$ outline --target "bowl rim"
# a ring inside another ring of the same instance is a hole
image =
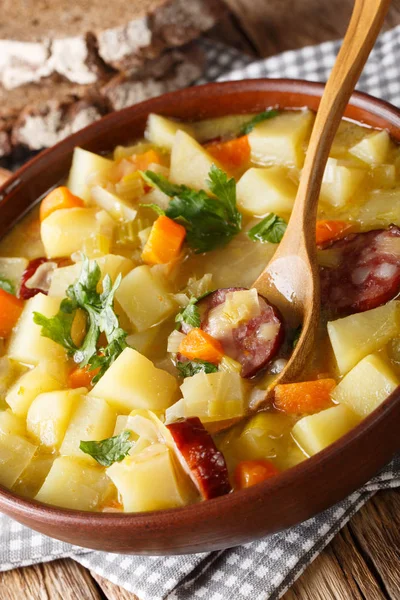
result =
[[[337,458],[359,439],[368,436],[369,432],[389,417],[400,402],[400,386],[380,405],[354,428],[335,442],[320,452],[297,465],[281,473],[276,477],[252,487],[209,500],[177,508],[135,513],[102,513],[63,508],[42,503],[32,499],[25,498],[0,485],[0,509],[21,518],[29,519],[34,517],[44,522],[50,519],[61,525],[100,527],[106,522],[110,526],[115,527],[132,525],[138,530],[146,530],[157,521],[157,528],[166,528],[173,518],[199,516],[200,510],[202,519],[215,512],[222,514],[236,506],[258,500],[284,487],[290,487],[295,481],[305,478],[307,474],[316,470],[320,471],[328,467],[333,458]],[[218,98],[220,91],[226,89],[233,93],[247,91],[278,91],[320,98],[325,84],[298,79],[280,78],[259,78],[237,81],[210,83],[165,94],[110,114],[38,154],[19,169],[0,188],[0,212],[4,198],[17,187],[22,178],[28,179],[45,160],[67,147],[77,145],[73,142],[79,138],[79,145],[86,145],[80,138],[87,132],[104,130],[110,127],[125,115],[132,113],[148,113],[156,110],[158,103],[162,109],[162,103],[170,98],[188,97],[201,94],[211,100]],[[349,105],[379,115],[382,120],[397,119],[395,127],[400,129],[400,110],[388,102],[359,91],[353,93]]]

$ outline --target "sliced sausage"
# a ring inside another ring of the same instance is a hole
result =
[[[333,268],[321,267],[320,272],[322,306],[335,313],[340,314],[362,312],[380,306],[395,297],[400,292],[400,229],[393,225],[386,230],[376,230],[364,233],[351,234],[340,240],[323,246],[335,249],[338,253],[338,266]]]
[[[231,490],[227,468],[223,454],[217,449],[211,436],[202,424],[198,417],[190,417],[192,418],[183,419],[167,425],[177,449],[178,455],[181,460],[182,465],[193,481],[204,499],[209,499],[229,493]]]
[[[226,288],[217,290],[198,302],[201,316],[201,328],[220,341],[223,347],[225,354],[242,364],[241,376],[245,378],[252,377],[270,361],[276,354],[284,338],[284,330],[282,320],[276,308],[269,304],[263,297],[259,295],[261,314],[234,328],[229,328],[224,331],[215,331],[213,320],[213,309],[225,302],[226,296],[229,292],[244,290],[247,288]]]

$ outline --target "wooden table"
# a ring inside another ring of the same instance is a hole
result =
[[[369,501],[309,567],[284,596],[285,600],[400,600],[400,491],[389,490],[379,493]],[[268,56],[282,51],[341,37],[345,30],[352,6],[352,0],[226,0],[234,14],[226,18],[210,35],[256,56]],[[109,582],[68,559],[11,571],[0,575],[0,600],[137,600],[134,595]],[[400,24],[400,0],[393,0],[387,23],[387,28]]]

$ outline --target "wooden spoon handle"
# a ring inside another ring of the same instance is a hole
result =
[[[297,200],[290,221],[289,227],[300,232],[304,230],[304,238],[301,243],[306,243],[313,253],[311,246],[315,246],[315,225],[319,195],[324,171],[332,143],[344,111],[370,52],[378,35],[390,4],[390,0],[356,0],[352,16],[341,48],[324,91],[317,114],[310,140],[299,186]]]

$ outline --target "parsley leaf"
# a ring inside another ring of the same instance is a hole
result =
[[[115,339],[104,348],[100,349],[98,354],[94,356],[90,359],[90,370],[100,368],[99,373],[93,377],[92,384],[97,383],[111,365],[128,345],[126,342],[127,333],[119,327],[115,334]]]
[[[213,373],[218,371],[218,367],[210,362],[199,360],[195,360],[197,361],[179,362],[176,363],[176,367],[180,374],[183,378],[190,377],[196,374],[201,372],[208,373]]]
[[[271,213],[263,219],[248,231],[247,234],[253,241],[269,242],[274,243],[279,243],[282,239],[287,227],[287,223],[280,217],[273,213]]]
[[[42,327],[41,335],[51,339],[66,349],[69,354],[72,354],[78,350],[71,337],[72,324],[75,317],[77,307],[71,299],[66,298],[61,303],[59,311],[55,316],[48,318],[41,314],[34,311],[33,322]]]
[[[114,311],[114,297],[121,281],[121,274],[117,278],[113,285],[110,278],[107,274],[103,281],[103,290],[101,294],[97,290],[101,277],[101,272],[97,263],[84,257],[80,276],[76,282],[67,288],[67,297],[61,303],[59,311],[54,317],[48,318],[41,314],[35,312],[33,318],[34,322],[42,327],[42,335],[63,346],[81,368],[90,364],[90,370],[100,367],[100,373],[93,378],[93,383],[97,382],[126,346],[126,332],[120,328],[118,318]],[[72,325],[78,308],[85,311],[87,319],[87,330],[83,341],[80,347],[76,346],[72,338]],[[105,348],[97,349],[99,337],[101,333],[105,334],[108,344]]]
[[[101,465],[107,467],[111,466],[114,462],[121,462],[128,454],[133,445],[133,442],[129,441],[130,431],[126,430],[115,436],[99,441],[81,441],[79,447],[81,451],[91,456]]]
[[[175,321],[178,325],[178,330],[181,323],[183,322],[195,328],[200,327],[201,319],[199,309],[197,305],[198,299],[192,296],[187,306],[182,309],[175,317]]]
[[[0,289],[4,290],[4,291],[13,295],[15,295],[16,290],[14,284],[9,280],[1,276],[0,277]]]
[[[213,164],[209,173],[209,179],[207,183],[211,192],[215,194],[216,198],[210,197],[204,190],[196,191],[183,185],[176,185],[169,182],[166,178],[151,171],[146,171],[143,175],[147,183],[159,189],[167,195],[172,198],[165,212],[166,216],[182,224],[186,228],[188,245],[198,253],[206,252],[227,244],[241,229],[241,215],[236,206],[236,183],[233,178],[229,179],[226,174]]]
[[[256,115],[243,126],[240,131],[240,135],[246,135],[251,132],[256,125],[264,121],[272,118],[278,115],[279,111],[274,109],[270,109],[260,113]]]

